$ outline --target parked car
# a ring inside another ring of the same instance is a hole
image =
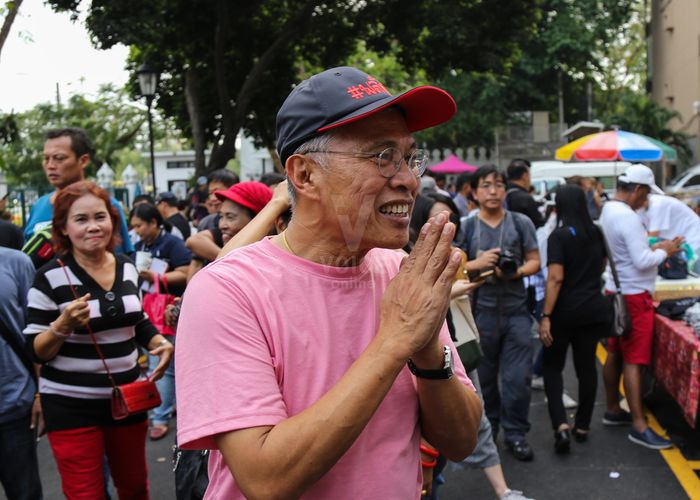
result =
[[[565,179],[573,176],[594,177],[601,181],[605,189],[609,194],[614,192],[616,184],[616,178],[624,172],[632,163],[624,161],[582,162],[540,161],[532,162],[530,174],[532,185],[539,186],[553,183],[558,179],[562,179],[558,183],[563,183]],[[550,190],[557,185],[553,184],[546,190]]]
[[[667,193],[680,198],[692,198],[700,194],[700,165],[697,165],[683,172],[670,183],[665,189]]]

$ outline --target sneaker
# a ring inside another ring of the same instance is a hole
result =
[[[673,443],[669,440],[659,435],[650,428],[647,427],[644,432],[639,432],[633,429],[631,429],[628,435],[628,439],[634,443],[638,444],[647,448],[658,450],[665,449],[672,447]]]
[[[513,454],[516,459],[522,461],[531,461],[534,457],[534,453],[529,445],[525,439],[523,439],[516,441],[505,441],[506,445],[510,450]]]
[[[534,500],[533,498],[527,497],[524,495],[522,491],[516,490],[506,489],[503,495],[499,497],[499,500]]]
[[[531,388],[535,390],[544,390],[544,384],[543,377],[541,376],[533,376],[532,380],[531,381]]]
[[[578,404],[577,401],[572,398],[565,392],[563,392],[562,397],[563,405],[565,409],[573,409],[577,408]]]
[[[602,423],[607,426],[623,426],[632,424],[632,419],[631,414],[625,411],[620,412],[622,413],[616,414],[618,413],[605,412],[604,417],[603,415]]]

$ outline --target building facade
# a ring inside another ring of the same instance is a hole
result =
[[[648,86],[652,99],[657,103],[680,114],[681,120],[672,120],[669,126],[674,130],[683,131],[691,136],[690,145],[694,155],[694,163],[699,163],[700,139],[700,0],[651,0],[651,21],[647,29],[648,57]]]

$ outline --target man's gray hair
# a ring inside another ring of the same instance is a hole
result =
[[[308,154],[316,154],[315,161],[321,168],[326,169],[327,167],[327,155],[323,153],[329,150],[333,137],[332,131],[327,131],[308,140],[297,147],[293,154],[299,154],[303,155]],[[290,205],[293,209],[296,203],[297,198],[297,194],[293,184],[288,181],[288,192],[290,201]]]

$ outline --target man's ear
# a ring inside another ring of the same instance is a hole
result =
[[[90,162],[90,157],[88,153],[84,154],[78,158],[78,163],[80,167],[84,170],[87,167]]]
[[[285,164],[288,182],[293,185],[298,197],[303,197],[313,199],[319,199],[319,182],[322,174],[321,167],[308,156],[300,154],[294,154],[288,158]]]

